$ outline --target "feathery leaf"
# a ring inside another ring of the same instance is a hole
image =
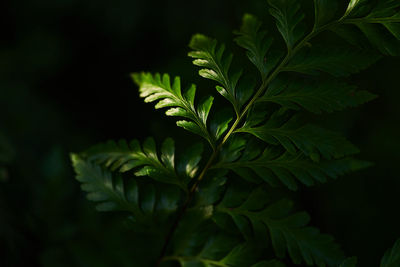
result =
[[[163,187],[163,191],[157,192],[155,185],[139,186],[135,180],[131,179],[126,183],[120,175],[113,177],[112,173],[88,161],[83,159],[74,153],[71,157],[74,168],[77,174],[76,179],[82,183],[82,190],[88,192],[87,198],[92,201],[97,202],[96,208],[100,211],[126,211],[132,213],[134,222],[144,224],[153,221],[150,217],[156,212],[158,215],[158,219],[166,219],[170,214],[176,210],[181,197],[181,193],[177,187]]]
[[[136,84],[139,86],[140,96],[143,97],[145,102],[150,102],[159,101],[155,106],[156,109],[163,108],[168,108],[165,115],[182,117],[189,120],[182,120],[177,122],[177,125],[185,129],[201,136],[204,138],[214,147],[216,137],[210,134],[207,127],[207,120],[213,103],[213,99],[212,95],[207,98],[196,107],[195,104],[195,99],[196,87],[193,83],[186,92],[182,93],[180,78],[176,76],[171,86],[170,78],[168,74],[161,75],[157,74],[153,75],[149,73],[133,73],[132,77]]]
[[[269,11],[272,16],[275,17],[277,26],[278,29],[286,43],[289,51],[290,51],[299,40],[300,38],[304,36],[306,28],[303,21],[305,15],[300,11],[301,7],[299,1],[293,0],[268,0],[268,2],[271,7]]]
[[[395,243],[392,248],[387,250],[384,255],[381,261],[380,267],[395,267],[400,266],[400,239],[398,239]]]
[[[337,77],[345,77],[358,72],[368,67],[377,61],[381,56],[372,54],[370,51],[365,51],[361,50],[342,48],[313,47],[311,48],[304,48],[290,60],[286,67],[283,68],[283,71],[287,71],[296,72],[313,75],[317,75],[321,72],[325,72]]]
[[[258,99],[258,102],[271,102],[279,104],[283,107],[290,109],[297,110],[303,108],[311,112],[319,114],[324,111],[326,112],[330,112],[342,110],[347,107],[354,107],[363,104],[376,98],[376,95],[370,93],[362,90],[356,90],[356,88],[345,83],[332,80],[311,82],[305,82],[304,80],[276,79],[269,87],[264,95]]]
[[[164,261],[174,261],[179,263],[181,267],[215,267],[219,266],[224,267],[241,267],[245,266],[254,267],[283,267],[285,266],[276,260],[268,261],[257,261],[257,247],[249,243],[240,244],[236,239],[225,235],[224,234],[201,231],[200,232],[198,227],[195,232],[190,232],[186,234],[190,236],[186,241],[187,245],[184,250],[171,256],[164,257]]]
[[[250,14],[245,14],[242,21],[242,25],[239,31],[234,32],[237,36],[235,40],[237,44],[247,50],[247,56],[251,62],[255,65],[260,72],[264,80],[268,74],[276,64],[279,59],[278,54],[268,53],[273,41],[272,38],[267,36],[267,31],[261,29],[262,23],[254,16]]]
[[[187,189],[186,185],[190,179],[194,177],[197,171],[197,166],[201,157],[203,147],[199,144],[194,146],[182,160],[175,163],[175,151],[174,142],[171,138],[167,138],[162,145],[161,153],[161,157],[158,156],[155,141],[151,138],[147,138],[142,146],[137,140],[132,140],[129,144],[124,140],[120,140],[118,143],[111,141],[94,146],[85,152],[83,156],[89,160],[94,161],[99,164],[103,164],[112,170],[118,170],[121,172],[126,172],[136,168],[135,176],[148,176],[157,181],[180,186],[183,190]],[[178,166],[176,171],[174,166]]]
[[[259,177],[263,181],[274,187],[276,186],[283,185],[287,187],[291,190],[297,190],[298,188],[296,180],[307,186],[312,186],[316,182],[323,183],[327,182],[328,178],[334,179],[349,172],[368,167],[371,163],[351,158],[345,158],[337,160],[333,160],[323,161],[316,163],[307,158],[301,153],[291,154],[287,152],[282,152],[267,147],[264,151],[260,147],[257,143],[248,142],[247,146],[241,145],[237,145],[233,148],[228,153],[238,155],[233,158],[223,158],[211,168],[216,169],[227,169],[231,170],[244,179],[249,181],[258,183],[261,180],[254,177]]]
[[[250,120],[242,128],[235,130],[238,132],[249,133],[269,144],[274,145],[281,145],[291,154],[296,154],[298,150],[299,150],[314,161],[318,161],[321,157],[328,159],[338,158],[349,155],[354,154],[359,152],[357,148],[348,141],[342,136],[332,131],[321,128],[311,124],[303,125],[298,116],[294,116],[287,120],[282,116],[281,112],[275,112],[265,124],[261,126],[253,127]]]
[[[371,44],[377,48],[380,52],[386,55],[399,56],[400,52],[400,2],[396,0],[386,0],[378,1],[373,7],[371,1],[361,0],[351,0],[343,19],[341,22],[345,24],[352,24],[358,27],[367,38]],[[343,27],[336,28],[332,29],[339,34],[339,35],[354,44],[354,35],[343,29]]]
[[[287,251],[294,264],[299,264],[303,261],[308,265],[327,266],[337,266],[343,259],[343,253],[337,244],[333,242],[333,238],[328,235],[320,233],[318,229],[307,226],[310,220],[309,215],[304,212],[292,213],[293,203],[287,200],[282,200],[273,204],[269,204],[265,197],[266,193],[260,187],[253,190],[245,200],[238,198],[241,194],[237,194],[235,187],[229,187],[224,198],[216,207],[216,213],[214,219],[222,228],[226,228],[227,220],[222,220],[222,216],[229,216],[244,237],[249,238],[260,238],[264,240],[270,239],[276,255],[279,258],[284,258]]]
[[[199,71],[199,75],[207,79],[214,80],[222,86],[216,86],[217,91],[229,101],[231,102],[236,113],[238,114],[243,103],[249,99],[252,88],[247,88],[246,92],[239,92],[237,85],[243,71],[239,71],[232,74],[230,70],[231,62],[233,57],[232,54],[225,55],[225,45],[217,45],[217,41],[201,34],[195,34],[190,41],[189,47],[194,50],[189,53],[190,57],[194,58],[193,64],[204,68]]]

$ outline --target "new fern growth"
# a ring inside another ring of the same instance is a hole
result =
[[[153,102],[156,109],[165,109],[167,116],[177,117],[177,125],[201,138],[183,153],[175,153],[175,142],[169,137],[159,146],[151,137],[142,142],[112,141],[98,145],[80,154],[72,154],[72,161],[83,190],[88,192],[88,199],[97,202],[97,209],[103,211],[123,211],[128,215],[135,231],[148,235],[145,242],[152,242],[160,257],[133,262],[133,266],[200,266],[251,267],[284,266],[291,263],[321,266],[355,266],[356,258],[346,258],[332,237],[309,225],[310,218],[307,213],[295,211],[293,202],[287,199],[279,199],[278,186],[292,190],[325,182],[347,173],[367,167],[369,163],[353,157],[359,150],[340,134],[313,124],[307,118],[307,113],[320,114],[357,106],[374,99],[375,95],[348,84],[342,78],[361,71],[375,62],[383,55],[400,55],[400,0],[351,0],[343,14],[339,14],[338,2],[331,0],[314,0],[315,13],[313,25],[308,25],[298,0],[269,0],[269,13],[274,17],[279,38],[274,38],[273,26],[265,27],[259,19],[249,14],[244,15],[242,27],[235,33],[235,42],[244,49],[249,61],[255,66],[237,70],[232,65],[234,58],[224,45],[201,34],[194,35],[189,45],[194,65],[200,67],[199,75],[216,83],[216,90],[226,101],[226,106],[214,106],[214,96],[209,96],[200,101],[196,97],[196,85],[182,86],[180,77],[172,78],[167,74],[134,73],[132,76],[145,102]],[[394,248],[385,254],[380,266],[400,266],[399,240]],[[331,45],[317,38],[321,35],[336,35],[341,41]],[[230,105],[232,112],[230,116],[219,110]],[[256,83],[250,82],[249,75],[258,76]]]

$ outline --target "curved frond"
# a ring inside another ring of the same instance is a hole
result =
[[[199,71],[199,75],[207,79],[210,79],[215,81],[221,85],[216,87],[217,91],[229,101],[232,103],[236,114],[239,114],[240,109],[244,102],[248,100],[252,93],[252,88],[247,88],[244,90],[239,90],[237,85],[243,71],[238,71],[234,73],[231,73],[231,64],[233,56],[230,54],[226,55],[224,45],[218,45],[216,40],[210,38],[201,34],[195,34],[190,41],[189,47],[194,50],[189,53],[190,57],[194,58],[193,64],[204,68]]]
[[[299,264],[304,261],[307,265],[328,266],[337,266],[343,259],[343,253],[330,235],[321,234],[319,230],[313,227],[308,226],[310,219],[308,214],[304,212],[292,213],[293,203],[287,200],[282,200],[276,203],[269,204],[265,197],[266,193],[260,188],[256,188],[245,198],[240,194],[236,193],[233,186],[226,193],[224,199],[215,207],[216,211],[214,217],[214,221],[223,228],[230,227],[225,224],[234,224],[246,239],[250,239],[254,238],[262,240],[270,240],[277,257],[284,258],[287,252],[294,263]],[[229,221],[223,218],[227,216],[231,219]]]
[[[380,267],[395,267],[400,265],[400,239],[399,239],[395,242],[394,246],[386,251],[381,261]]]
[[[187,190],[186,186],[189,180],[195,176],[197,171],[203,148],[201,144],[194,145],[179,162],[175,160],[175,148],[173,139],[167,138],[163,143],[161,149],[161,155],[159,156],[154,139],[149,138],[144,141],[142,147],[137,140],[133,140],[128,144],[125,140],[121,140],[117,143],[113,141],[97,145],[86,151],[83,156],[90,161],[94,161],[99,164],[103,164],[113,170],[118,170],[121,172],[126,172],[135,169],[135,176],[148,176],[157,181],[180,186],[183,190]]]
[[[278,79],[271,83],[264,95],[258,99],[258,102],[269,102],[276,103],[288,109],[298,110],[302,108],[308,111],[319,114],[322,112],[330,112],[343,110],[344,108],[357,106],[363,104],[376,98],[376,95],[375,95],[363,90],[356,90],[356,87],[349,85],[345,83],[332,80],[311,82],[306,82],[302,80]]]
[[[235,31],[236,36],[235,40],[237,44],[247,50],[247,56],[251,62],[255,65],[261,74],[262,78],[265,79],[270,72],[275,66],[280,58],[280,53],[268,53],[272,45],[273,39],[267,35],[267,31],[266,31],[261,28],[262,24],[256,17],[250,14],[245,14],[242,21],[242,25],[239,31]]]
[[[172,116],[176,116],[188,119],[178,121],[177,125],[187,130],[199,135],[204,138],[214,147],[215,147],[216,136],[212,135],[208,130],[207,121],[213,102],[213,98],[211,95],[195,107],[195,99],[196,87],[193,83],[185,93],[182,92],[180,78],[176,76],[172,84],[168,74],[161,75],[157,74],[153,75],[149,73],[135,73],[131,76],[138,86],[139,86],[140,96],[143,97],[145,102],[158,102],[155,106],[156,109],[163,108],[168,108],[165,115]]]
[[[304,48],[290,60],[288,64],[283,69],[283,71],[296,72],[304,74],[317,75],[323,72],[330,74],[336,77],[345,77],[358,72],[368,67],[377,61],[380,57],[379,55],[371,53],[371,51],[343,48],[312,47],[310,48]]]
[[[162,191],[158,190],[154,185],[149,184],[140,186],[133,178],[128,181],[124,181],[120,175],[113,176],[111,172],[103,169],[99,166],[74,154],[70,156],[76,173],[76,179],[82,183],[81,188],[88,193],[87,198],[92,201],[96,202],[96,209],[100,211],[125,211],[133,214],[133,221],[140,224],[147,224],[159,220],[164,220],[177,209],[181,196],[181,191],[176,187],[163,187]],[[153,218],[156,213],[158,218]]]
[[[400,2],[396,0],[384,0],[375,2],[363,0],[352,0],[349,4],[346,13],[342,22],[344,24],[351,24],[357,27],[373,46],[375,46],[382,54],[396,56],[400,55]],[[353,44],[355,40],[354,34],[349,28],[338,27],[340,28],[332,29],[345,39],[350,41]]]
[[[236,239],[224,234],[213,231],[207,231],[208,229],[197,228],[195,231],[185,234],[188,236],[186,240],[182,240],[185,245],[183,250],[177,251],[171,255],[164,257],[163,261],[174,261],[179,263],[181,267],[190,267],[194,266],[205,267],[214,267],[218,266],[225,267],[241,267],[245,266],[252,267],[285,267],[282,263],[277,260],[258,260],[260,257],[259,249],[254,245],[250,243],[241,243]]]
[[[299,152],[294,154],[287,152],[282,152],[267,147],[265,150],[260,149],[259,145],[249,142],[245,147],[240,145],[231,149],[228,153],[235,156],[231,158],[224,157],[211,168],[216,169],[227,169],[232,171],[247,181],[259,183],[260,179],[272,186],[276,186],[283,185],[287,187],[291,190],[298,190],[297,181],[307,186],[313,186],[316,182],[325,183],[329,179],[336,179],[338,176],[370,166],[370,163],[352,158],[345,158],[337,160],[325,160],[317,163],[309,159]]]
[[[251,126],[251,120],[246,122],[249,123],[236,131],[238,132],[249,133],[269,144],[274,145],[281,145],[291,154],[295,154],[300,151],[315,161],[319,161],[320,158],[331,159],[338,158],[357,153],[360,151],[357,148],[338,133],[310,124],[303,125],[297,115],[287,119],[279,112],[275,112],[266,123],[260,126]]]
[[[293,0],[268,0],[269,5],[271,6],[270,13],[276,20],[277,27],[282,36],[286,43],[289,51],[293,48],[296,43],[304,36],[306,28],[304,22],[304,15],[301,11],[301,7],[299,1]]]

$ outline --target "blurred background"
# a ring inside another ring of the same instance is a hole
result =
[[[69,153],[81,151],[96,143],[110,139],[141,139],[151,134],[159,141],[168,136],[187,136],[183,131],[175,128],[173,119],[164,119],[162,111],[155,111],[151,105],[142,102],[128,74],[139,71],[166,72],[182,77],[183,83],[195,82],[203,92],[213,92],[212,83],[200,79],[187,54],[187,45],[192,34],[199,32],[215,37],[230,45],[233,29],[239,28],[242,16],[246,11],[262,17],[267,15],[267,5],[265,0],[240,1],[210,0],[195,2],[179,0],[160,1],[118,0],[47,0],[37,1],[19,0],[15,1],[1,1],[0,69],[0,201],[0,266],[131,266],[136,253],[146,253],[148,247],[132,247],[134,237],[120,221],[118,215],[102,214],[95,211],[92,204],[85,200],[70,166]],[[400,59],[385,57],[365,71],[350,78],[350,82],[379,95],[378,99],[362,107],[324,116],[332,127],[345,133],[362,151],[360,158],[374,162],[375,166],[368,169],[310,189],[303,189],[299,194],[303,207],[312,214],[312,224],[333,235],[342,246],[348,256],[359,256],[360,266],[377,266],[384,252],[400,235],[400,180],[398,166],[400,159],[400,90],[399,83]],[[232,44],[232,51],[242,51]]]

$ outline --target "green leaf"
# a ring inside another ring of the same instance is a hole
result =
[[[296,43],[304,36],[306,28],[303,21],[305,15],[300,11],[301,7],[299,1],[293,0],[268,0],[269,5],[271,6],[270,13],[276,20],[277,27],[282,36],[286,43],[289,51],[293,48]]]
[[[400,266],[400,239],[398,239],[392,248],[386,251],[381,261],[380,267],[396,267]]]
[[[198,171],[199,165],[199,163],[202,157],[203,150],[203,146],[201,143],[197,143],[188,147],[180,157],[177,168],[178,172],[182,174],[191,179],[195,177]]]
[[[349,172],[354,171],[368,167],[371,163],[350,158],[346,158],[338,160],[321,161],[317,163],[310,160],[300,153],[292,154],[286,152],[284,153],[268,148],[261,152],[256,146],[258,145],[250,143],[243,152],[241,147],[235,152],[240,155],[228,160],[223,158],[211,168],[216,169],[227,169],[231,170],[243,178],[248,179],[255,175],[261,178],[261,180],[274,187],[282,184],[292,190],[298,190],[297,181],[307,186],[313,186],[315,182],[324,183],[330,178],[334,179]]]
[[[283,68],[283,71],[297,72],[305,74],[318,75],[321,71],[332,75],[336,77],[345,77],[358,72],[368,67],[374,63],[381,57],[368,51],[344,48],[311,47],[313,48],[304,48],[290,60],[286,67]]]
[[[315,18],[315,28],[319,28],[319,27],[323,26],[332,20],[335,15],[336,12],[338,7],[338,4],[336,0],[314,0]]]
[[[267,203],[266,192],[261,188],[257,188],[250,193],[250,195],[243,200],[237,199],[238,194],[234,190],[242,190],[232,187],[227,190],[226,196],[216,207],[216,215],[220,213],[224,214],[232,219],[231,221],[247,239],[255,238],[261,240],[270,240],[274,249],[276,256],[280,258],[284,258],[287,252],[294,263],[299,264],[304,261],[307,265],[327,266],[337,266],[343,259],[343,253],[337,244],[333,242],[333,238],[328,235],[320,233],[318,229],[307,226],[310,219],[307,213],[304,212],[292,213],[292,209],[293,203],[287,200],[283,200],[273,204]],[[219,224],[218,217],[214,217],[217,224]],[[224,227],[224,223],[220,226]]]
[[[120,140],[117,144],[115,141],[111,141],[97,145],[83,153],[84,157],[99,164],[103,164],[108,168],[122,172],[126,172],[135,169],[135,176],[148,176],[159,182],[177,185],[181,187],[183,190],[187,190],[186,185],[195,174],[197,170],[197,165],[201,158],[202,146],[197,144],[197,148],[190,151],[191,155],[187,157],[175,164],[175,154],[174,141],[168,137],[164,142],[162,146],[160,159],[158,155],[154,139],[148,137],[142,147],[137,140],[133,140],[129,144],[124,140]],[[176,172],[175,165],[179,166]]]
[[[96,202],[96,209],[100,211],[126,211],[132,213],[134,222],[142,224],[148,224],[152,222],[159,222],[164,220],[172,213],[176,211],[181,194],[178,188],[169,186],[164,186],[161,191],[157,191],[154,185],[149,184],[145,186],[141,186],[132,178],[126,183],[120,175],[113,177],[112,173],[89,161],[83,159],[76,154],[72,154],[71,158],[76,174],[76,179],[82,183],[81,188],[88,193],[87,198],[92,201]],[[155,214],[159,215],[157,219],[152,217]]]
[[[243,127],[235,131],[238,132],[249,133],[269,144],[274,145],[281,145],[291,154],[296,154],[298,150],[311,158],[312,160],[317,161],[322,157],[326,159],[332,159],[354,154],[359,152],[358,149],[343,137],[335,132],[321,128],[312,124],[303,125],[298,116],[294,116],[287,120],[279,112],[275,112],[271,117],[264,125],[256,127],[252,127],[250,120]]]
[[[366,36],[370,43],[378,49],[382,54],[396,56],[400,55],[400,13],[399,9],[400,5],[399,1],[395,0],[378,1],[373,7],[371,2],[364,0],[352,0],[349,5],[343,20],[340,22],[343,24],[352,24],[358,27],[361,32]],[[351,35],[346,33],[341,27],[332,29],[342,37],[354,44],[354,34]]]
[[[260,72],[264,80],[269,73],[276,64],[278,58],[275,57],[276,54],[270,53],[267,57],[267,53],[271,47],[273,41],[272,38],[267,36],[267,31],[261,29],[262,23],[254,16],[250,14],[245,14],[242,21],[242,25],[239,31],[233,32],[239,36],[235,38],[236,43],[240,46],[247,50],[247,56],[251,62],[255,65]]]
[[[165,115],[172,116],[176,116],[188,119],[183,121],[178,121],[177,125],[185,129],[201,136],[205,138],[214,148],[215,144],[216,138],[209,133],[207,126],[207,121],[213,102],[213,98],[211,95],[195,107],[195,100],[196,86],[192,84],[187,91],[183,93],[181,87],[180,78],[176,76],[171,86],[170,77],[166,74],[162,75],[158,74],[153,75],[149,73],[133,73],[132,77],[136,84],[139,86],[140,96],[143,97],[145,102],[158,102],[155,106],[156,109],[163,108],[168,108]]]
[[[259,250],[255,245],[248,243],[244,243],[240,244],[237,239],[208,229],[203,227],[201,227],[186,233],[186,240],[182,243],[186,246],[181,246],[179,250],[174,250],[173,255],[164,257],[163,261],[174,261],[178,263],[183,267],[214,267],[218,266],[227,267],[241,267],[245,266],[254,267],[280,267],[285,266],[276,260],[268,261],[257,261]]]
[[[396,0],[386,0],[384,1],[378,1],[375,5],[374,7],[367,16],[369,18],[377,18],[390,17],[395,15],[398,14],[400,6],[400,2]]]
[[[221,138],[226,131],[227,131],[232,120],[233,119],[231,109],[224,109],[217,112],[216,113],[210,121],[210,128],[211,132],[216,138],[217,139]]]
[[[289,109],[298,110],[302,108],[308,111],[319,114],[324,111],[326,112],[330,112],[342,110],[347,107],[354,107],[375,99],[376,95],[370,93],[362,90],[358,90],[354,87],[342,82],[338,82],[334,80],[318,81],[311,83],[300,79],[296,80],[286,78],[284,79],[275,79],[273,83],[271,83],[264,95],[258,99],[258,102],[271,102],[279,104],[283,107]]]
[[[388,32],[394,36],[387,35],[381,25],[364,23],[360,22],[355,24],[361,31],[369,40],[371,44],[377,48],[380,52],[386,55],[396,56],[400,55],[400,16],[398,16],[398,23],[392,23],[388,22],[383,24],[387,29],[387,33]]]
[[[350,0],[345,13],[344,17],[354,17],[362,15],[365,11],[369,9],[369,4],[368,0]]]
[[[348,258],[343,261],[340,265],[339,267],[356,267],[357,263],[357,258],[355,257],[350,257],[352,258]]]
[[[211,205],[219,200],[223,194],[227,180],[226,173],[227,175],[227,171],[223,170],[211,170],[207,172],[205,177],[198,186],[197,191],[194,197],[193,205],[198,207],[202,207]]]
[[[189,53],[190,57],[194,58],[193,64],[204,68],[199,71],[200,76],[204,77],[204,78],[213,80],[222,85],[216,87],[217,91],[229,101],[231,102],[237,114],[240,112],[241,105],[248,99],[248,94],[244,94],[238,91],[237,85],[242,73],[242,70],[231,74],[230,68],[233,54],[225,55],[225,45],[218,45],[216,40],[212,39],[201,34],[195,34],[190,41],[189,47],[194,50]],[[248,90],[253,90],[250,88],[245,88]]]

